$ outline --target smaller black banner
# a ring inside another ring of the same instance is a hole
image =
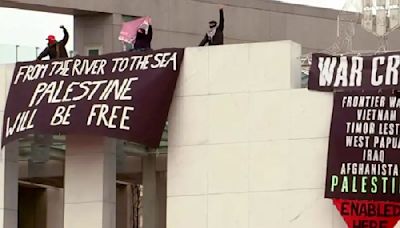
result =
[[[382,55],[368,56],[333,56],[317,53],[312,55],[312,63],[309,74],[309,80],[308,87],[310,90],[325,91],[333,91],[337,89],[342,91],[392,89],[396,90],[400,88],[399,84],[400,56],[400,52],[395,52],[391,53],[386,53]]]

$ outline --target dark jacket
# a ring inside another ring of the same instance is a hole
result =
[[[37,60],[41,60],[43,58],[47,56],[49,56],[50,59],[67,58],[68,58],[68,54],[65,47],[68,41],[69,37],[68,31],[64,28],[63,27],[64,37],[61,41],[48,45],[49,46],[45,48],[37,58]]]
[[[208,42],[208,45],[212,46],[213,45],[220,45],[224,44],[224,36],[223,32],[224,28],[224,16],[223,9],[220,9],[219,13],[220,17],[220,21],[215,33],[211,40],[208,35],[209,34],[205,34],[205,36],[199,45],[200,46],[205,46]]]
[[[150,24],[148,30],[147,34],[143,33],[137,33],[136,39],[135,41],[134,48],[135,50],[142,49],[151,49],[151,43],[153,34],[152,27]]]

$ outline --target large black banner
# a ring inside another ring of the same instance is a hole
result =
[[[346,222],[349,228],[364,227],[382,227],[390,228],[394,227],[400,218],[400,180],[399,176],[400,152],[400,112],[399,83],[400,52],[394,52],[371,56],[332,56],[324,54],[313,54],[309,77],[308,89],[313,90],[334,92],[334,102],[329,143],[325,192],[325,197],[330,198]]]
[[[335,93],[334,102],[334,109],[332,118],[329,144],[328,161],[325,194],[326,198],[389,201],[400,201],[400,181],[399,174],[400,152],[400,99],[389,92],[347,92]]]
[[[387,89],[396,89],[400,88],[399,84],[400,52],[393,52],[380,55],[368,56],[333,56],[317,53],[312,55],[312,65],[310,69],[308,88],[311,90],[324,91],[328,91],[339,90],[343,91]]]
[[[4,118],[2,145],[31,133],[56,134],[92,134],[113,137],[137,142],[152,147],[157,147],[160,141],[179,73],[184,51],[183,49],[163,49],[155,52],[128,52],[116,53],[94,57],[81,57],[59,60],[17,63],[7,100]]]

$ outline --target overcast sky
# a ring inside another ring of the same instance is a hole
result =
[[[49,34],[55,35],[58,39],[62,39],[63,35],[62,30],[58,27],[63,24],[69,31],[73,31],[73,17],[68,15],[56,14],[32,11],[22,10],[7,8],[0,8],[0,44],[15,44],[31,46],[41,46],[46,45],[46,39]]]
[[[1,56],[4,56],[5,48],[4,44],[15,45],[17,44],[22,46],[37,47],[43,48],[46,44],[45,38],[50,34],[54,34],[59,41],[63,37],[62,30],[58,27],[63,24],[71,33],[71,37],[73,34],[73,17],[69,15],[56,14],[23,10],[4,8],[0,8],[0,53],[0,63],[1,61]],[[299,4],[303,4],[321,7],[340,9],[343,7],[345,0],[281,0],[284,2]],[[20,50],[31,53],[32,49],[21,47]],[[73,42],[69,42],[68,49],[72,51]]]

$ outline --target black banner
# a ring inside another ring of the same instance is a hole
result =
[[[310,90],[325,91],[331,91],[338,90],[343,91],[366,90],[389,89],[399,89],[400,52],[393,52],[380,55],[370,56],[333,56],[317,53],[312,55],[312,64],[310,70],[308,87]]]
[[[59,60],[17,63],[7,100],[4,118],[2,145],[31,133],[54,134],[89,134],[106,136],[133,141],[152,147],[158,147],[169,110],[184,54],[184,49],[164,49],[153,52],[128,52],[116,53],[94,57],[81,57]]]
[[[400,181],[399,174],[400,152],[400,99],[390,92],[384,92],[380,93],[376,91],[360,92],[345,92],[335,93],[333,114],[332,118],[329,145],[327,173],[326,180],[325,197],[337,199],[370,200],[400,202]]]

